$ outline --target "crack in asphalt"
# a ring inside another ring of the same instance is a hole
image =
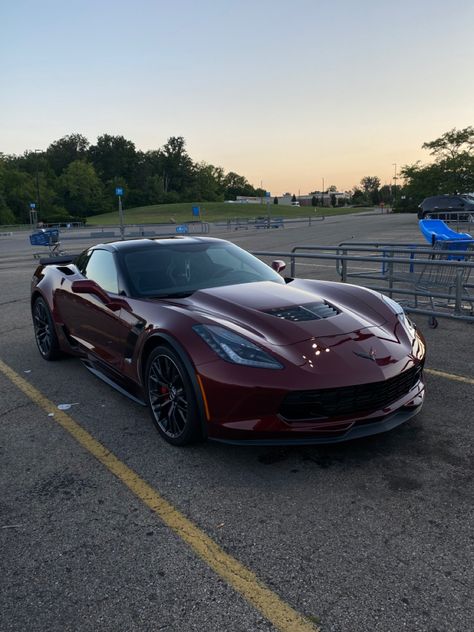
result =
[[[19,326],[11,328],[11,329],[0,331],[0,337],[4,336],[7,334],[9,334],[14,331],[18,331],[30,329],[30,325],[22,325],[24,326]]]
[[[0,419],[7,416],[13,412],[14,412],[21,409],[26,408],[31,406],[31,402],[24,402],[26,403],[19,404],[4,411],[0,412]]]
[[[29,302],[30,299],[27,296],[26,298],[18,299],[14,299],[6,301],[0,302],[0,306],[5,305],[18,303]]]

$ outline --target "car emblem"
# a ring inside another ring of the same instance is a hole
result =
[[[353,353],[358,356],[362,358],[370,360],[375,362],[376,360],[376,353],[374,349],[372,348],[371,347],[369,353],[359,352],[354,351]]]

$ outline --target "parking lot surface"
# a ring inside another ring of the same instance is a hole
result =
[[[210,443],[177,449],[161,441],[146,411],[89,374],[77,358],[46,364],[36,350],[29,306],[29,284],[35,265],[26,232],[0,238],[0,423],[0,547],[1,631],[231,631],[235,632],[317,630],[324,632],[456,632],[474,630],[474,505],[472,325],[442,319],[437,330],[428,329],[425,316],[414,319],[427,338],[427,400],[421,414],[390,433],[337,446],[301,447],[236,447]],[[282,229],[234,231],[211,230],[211,235],[226,238],[247,249],[285,251],[298,244],[336,245],[347,239],[422,242],[414,215],[364,215],[328,218],[311,226],[295,225]],[[298,275],[337,279],[333,263],[298,265]],[[87,230],[62,241],[66,251],[77,252],[96,241]],[[58,404],[73,404],[66,412],[58,411]]]

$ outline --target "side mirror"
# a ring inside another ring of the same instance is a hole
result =
[[[280,260],[273,260],[271,264],[272,269],[276,271],[278,273],[282,272],[286,267],[286,263],[284,261]]]
[[[71,288],[72,292],[78,294],[91,294],[95,296],[100,300],[112,311],[118,311],[123,308],[128,311],[131,311],[130,305],[123,298],[117,298],[111,299],[107,293],[93,280],[83,279],[85,280],[77,280],[72,283]]]
[[[99,298],[102,302],[106,303],[110,302],[110,299],[106,292],[94,281],[85,279],[86,280],[77,280],[72,282],[71,289],[73,293],[82,294],[91,294]]]

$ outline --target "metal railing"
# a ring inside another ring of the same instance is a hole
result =
[[[474,223],[474,211],[468,210],[456,212],[452,211],[444,211],[440,210],[438,211],[428,212],[422,219],[439,219],[443,221],[459,232],[463,231]]]
[[[296,260],[305,259],[315,263],[319,261],[333,261],[335,265],[335,273],[341,282],[355,282],[377,291],[393,296],[401,296],[400,301],[408,312],[424,314],[431,317],[436,327],[436,317],[445,317],[474,322],[474,297],[472,293],[474,286],[468,282],[474,265],[474,250],[445,249],[420,246],[398,245],[394,247],[390,244],[380,242],[376,244],[328,246],[301,245],[296,247],[290,252],[279,252],[259,251],[252,253],[258,256],[283,258],[288,257],[291,263],[291,277],[296,277]],[[362,264],[371,263],[370,269]]]
[[[279,216],[265,216],[250,218],[229,218],[228,220],[220,222],[215,222],[213,225],[220,228],[227,228],[227,230],[232,230],[268,228],[283,228],[288,225],[293,224],[301,224],[310,226],[315,222],[323,221],[326,216],[309,216],[306,218],[287,219]]]

